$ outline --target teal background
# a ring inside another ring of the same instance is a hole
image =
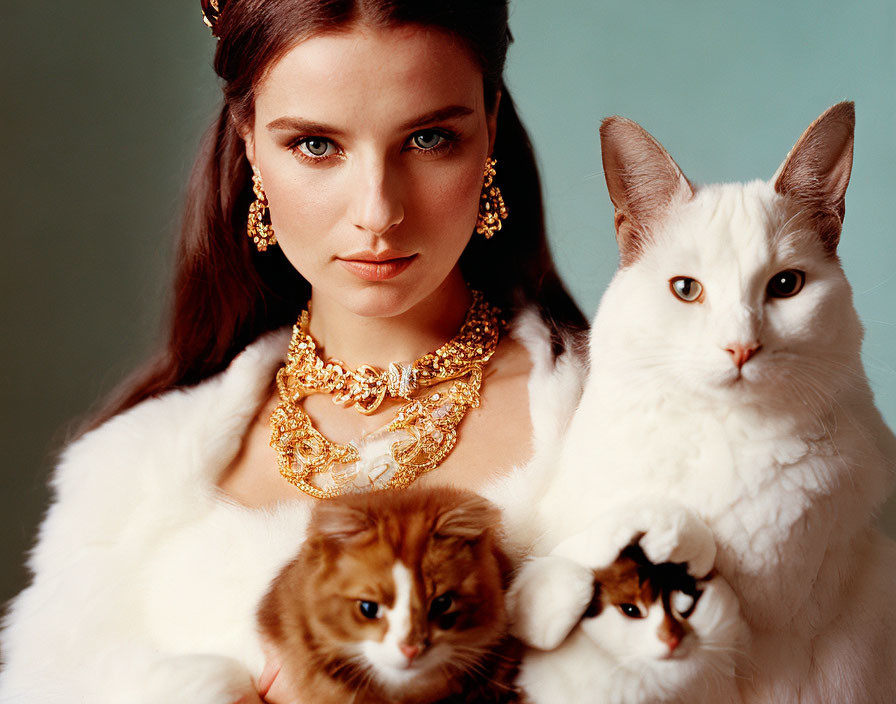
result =
[[[0,187],[5,253],[2,262],[3,463],[0,467],[0,601],[19,591],[26,578],[21,563],[47,501],[46,477],[56,453],[82,416],[153,348],[167,296],[173,237],[181,209],[183,188],[199,137],[215,110],[219,93],[210,64],[214,45],[199,16],[198,2],[166,0],[126,7],[110,0],[69,3],[34,0],[0,5]],[[612,217],[600,167],[597,131],[601,117],[617,113],[638,120],[667,147],[693,181],[710,182],[769,177],[805,127],[828,106],[845,98],[857,101],[858,120],[855,162],[840,252],[867,330],[865,361],[880,405],[892,426],[896,423],[896,251],[892,219],[896,188],[896,4],[882,0],[791,2],[712,0],[642,0],[623,2],[516,0],[512,6],[513,44],[507,81],[531,132],[543,170],[554,255],[582,308],[591,314],[616,264]],[[890,533],[896,536],[896,507],[885,516]]]

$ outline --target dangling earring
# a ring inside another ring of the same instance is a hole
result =
[[[476,227],[476,232],[489,239],[497,232],[502,229],[502,222],[509,216],[499,187],[492,185],[496,173],[495,168],[496,160],[489,156],[486,161],[478,217]]]
[[[249,211],[247,233],[256,246],[259,252],[264,252],[269,247],[278,243],[270,221],[268,210],[269,206],[262,184],[259,170],[253,164],[253,191],[257,199],[250,204]]]

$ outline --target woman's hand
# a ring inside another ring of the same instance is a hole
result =
[[[279,702],[279,700],[269,700],[266,698],[274,681],[279,673],[280,669],[279,661],[275,659],[269,659],[266,663],[264,670],[260,676],[256,685],[257,691],[244,694],[230,704],[269,704],[272,702]]]
[[[258,680],[258,692],[265,704],[303,704],[298,694],[299,688],[296,682],[291,678],[289,673],[282,667],[280,658],[269,653],[264,670]]]

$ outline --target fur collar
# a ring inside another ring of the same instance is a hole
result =
[[[135,507],[148,508],[156,520],[162,515],[177,516],[198,500],[210,502],[221,497],[214,486],[219,470],[233,460],[247,426],[262,403],[276,369],[285,358],[291,331],[285,328],[262,336],[241,352],[223,372],[190,388],[173,390],[129,409],[73,443],[64,453],[52,481],[57,501],[46,522],[70,508],[80,516],[68,522],[74,530],[70,545],[106,539],[133,522]],[[535,453],[532,462],[484,490],[487,497],[500,504],[516,503],[517,491],[512,491],[520,471],[543,467],[570,418],[581,393],[585,364],[584,353],[567,340],[567,350],[558,357],[553,353],[549,328],[534,309],[525,309],[512,321],[510,334],[528,349],[533,364],[528,386]],[[107,497],[102,511],[85,511],[99,496]]]
[[[66,704],[71,701],[194,704],[234,701],[260,672],[265,660],[254,625],[254,611],[272,578],[295,553],[304,536],[309,502],[285,502],[272,509],[254,510],[223,501],[215,485],[218,472],[231,461],[287,350],[289,329],[262,336],[238,355],[225,371],[193,387],[169,392],[137,405],[77,440],[63,453],[52,481],[56,493],[28,562],[35,581],[10,604],[1,636],[5,667],[0,676],[0,701]],[[576,349],[554,357],[548,328],[534,310],[526,310],[515,319],[510,333],[529,350],[533,366],[528,385],[536,456],[482,492],[505,509],[505,516],[525,516],[550,464],[546,464],[578,401],[583,377],[583,357]],[[521,549],[532,540],[524,520],[508,521],[508,532]]]

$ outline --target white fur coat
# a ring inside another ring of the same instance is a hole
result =
[[[303,541],[308,503],[282,504],[271,510],[252,510],[229,501],[214,486],[219,473],[232,460],[277,368],[285,356],[289,331],[280,331],[254,342],[222,373],[188,390],[175,391],[142,403],[82,437],[65,451],[51,483],[56,493],[29,561],[34,581],[11,604],[2,636],[3,670],[0,680],[0,702],[38,704],[230,704],[262,671],[264,659],[255,625],[255,607],[274,576]],[[536,451],[532,460],[482,492],[512,515],[526,485],[543,467],[579,398],[583,373],[581,358],[574,353],[553,357],[547,327],[529,310],[517,318],[512,334],[528,348],[533,364],[528,390]]]

